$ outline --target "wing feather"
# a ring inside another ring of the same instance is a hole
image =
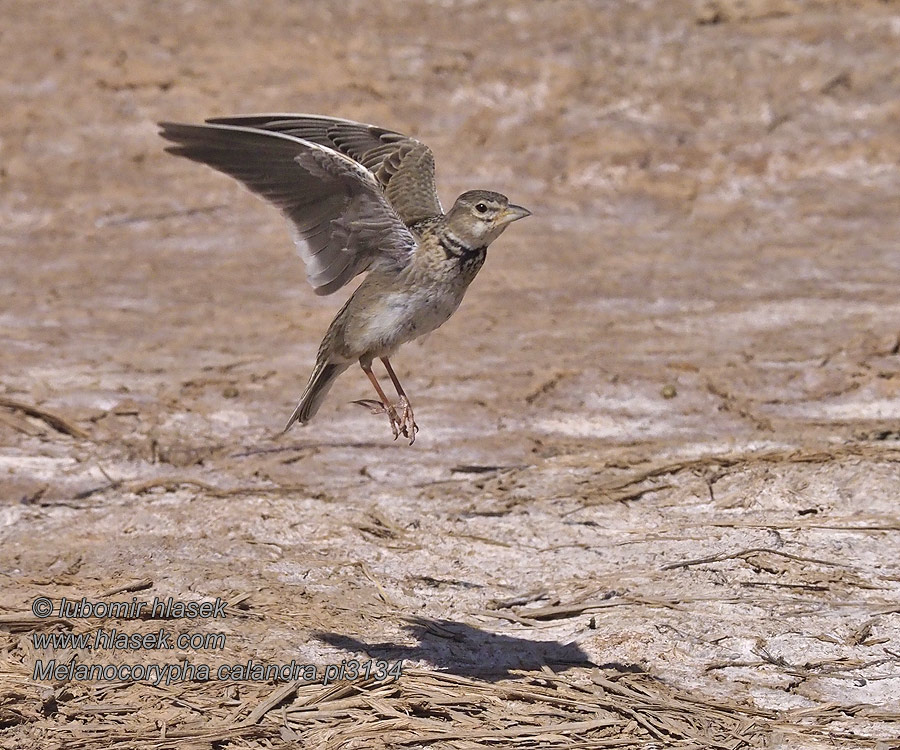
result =
[[[442,215],[443,211],[436,191],[434,159],[431,151],[425,144],[399,133],[368,124],[316,115],[294,114],[264,114],[210,119],[209,123],[248,127],[291,135],[342,153],[360,164],[371,173],[384,191],[387,198],[407,226],[423,219]]]
[[[161,123],[161,135],[175,144],[167,149],[171,153],[205,164],[238,180],[254,193],[277,206],[289,220],[297,248],[307,267],[308,278],[317,294],[330,294],[375,264],[400,269],[409,262],[416,247],[416,240],[384,195],[381,185],[370,172],[352,158],[322,144],[282,132],[219,124],[193,125]]]

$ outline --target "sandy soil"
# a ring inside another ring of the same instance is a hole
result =
[[[900,10],[896,2],[384,2],[2,2],[0,81],[0,748],[557,747],[897,748],[900,734],[900,299],[900,136]],[[312,426],[278,435],[305,381],[320,337],[342,300],[314,296],[279,215],[219,174],[164,154],[153,123],[261,111],[319,112],[373,122],[416,135],[434,148],[444,205],[466,188],[498,189],[535,212],[500,238],[454,319],[395,359],[423,429],[414,447],[391,441],[386,422],[348,403],[371,395],[362,372],[347,372]],[[35,662],[55,656],[62,663],[310,663],[322,668],[348,659],[404,661],[396,681],[111,680],[33,679]],[[228,601],[229,617],[210,620],[34,617],[33,600],[34,599]],[[83,652],[38,647],[35,633],[158,632],[224,633],[224,648]]]

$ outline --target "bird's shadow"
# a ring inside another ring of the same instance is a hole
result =
[[[563,644],[553,641],[540,641],[495,634],[457,621],[411,616],[404,627],[418,640],[418,646],[401,645],[390,642],[366,643],[353,637],[327,632],[316,632],[311,635],[319,640],[346,651],[366,653],[370,658],[390,661],[405,660],[422,660],[436,668],[456,675],[498,680],[508,676],[512,670],[534,671],[547,666],[559,672],[574,666],[595,666],[581,648],[574,644]]]

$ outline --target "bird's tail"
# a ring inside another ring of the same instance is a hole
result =
[[[305,390],[298,404],[284,428],[285,433],[296,420],[303,424],[311,420],[318,410],[337,377],[349,367],[349,363],[331,363],[327,361],[317,363]]]

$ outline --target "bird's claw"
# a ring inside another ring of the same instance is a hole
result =
[[[381,414],[386,413],[390,421],[392,433],[395,440],[402,434],[406,437],[409,437],[407,429],[398,415],[395,407],[391,404],[386,405],[378,401],[370,399],[362,399],[360,400],[355,400],[351,403],[357,404],[367,409],[371,414]]]
[[[373,414],[380,414],[386,411],[385,407],[381,402],[370,399],[361,399],[359,400],[355,400],[351,403],[357,404],[369,410]]]
[[[351,403],[357,404],[367,409],[373,414],[380,414],[384,413],[388,415],[394,440],[398,439],[401,434],[408,439],[411,446],[414,442],[416,433],[420,430],[414,420],[413,412],[407,399],[403,398],[400,402],[402,416],[398,415],[397,408],[392,404],[384,404],[379,401],[368,399],[355,400]]]
[[[406,434],[402,427],[395,407],[391,404],[389,404],[386,409],[389,417],[394,440],[397,440],[402,431],[404,435]]]
[[[412,445],[415,441],[416,434],[419,430],[418,426],[415,421],[413,412],[411,406],[405,396],[400,399],[400,405],[402,409],[402,415],[399,420],[399,425],[400,431],[405,437],[409,438],[409,444]]]

